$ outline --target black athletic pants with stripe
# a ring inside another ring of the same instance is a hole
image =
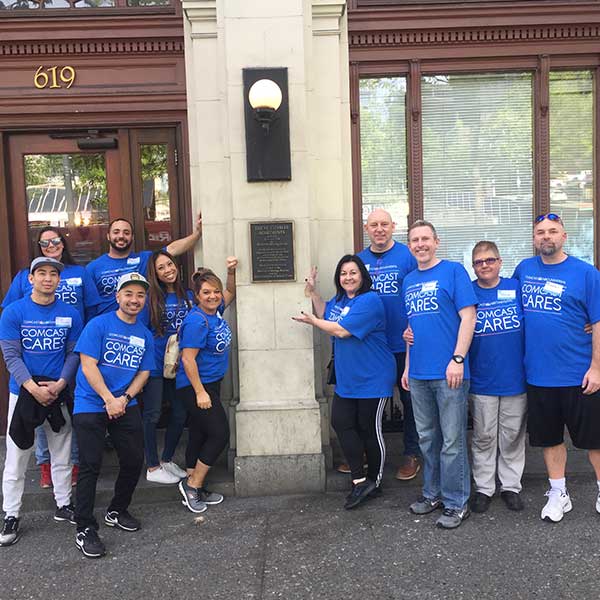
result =
[[[385,459],[385,445],[382,432],[382,415],[388,398],[366,398],[362,399],[348,398],[343,398],[335,394],[333,399],[332,414],[332,426],[335,430],[346,459],[350,467],[352,479],[360,479],[364,477],[363,459],[363,452],[366,453],[368,466],[367,477],[380,485]]]

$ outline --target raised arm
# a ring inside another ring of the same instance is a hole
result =
[[[326,303],[316,290],[316,286],[318,271],[317,266],[312,266],[309,274],[305,281],[306,283],[304,292],[306,297],[311,299],[313,311],[316,316],[322,319],[324,315]]]
[[[183,254],[194,247],[199,240],[202,234],[202,220],[201,213],[199,213],[196,222],[195,232],[190,235],[171,242],[166,248],[168,252],[174,256],[177,256]]]
[[[235,298],[236,292],[236,270],[238,263],[238,258],[231,256],[226,258],[227,270],[227,276],[225,288],[223,296],[225,307],[229,306]]]

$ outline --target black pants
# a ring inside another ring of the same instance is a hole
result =
[[[79,413],[74,415],[73,422],[80,451],[80,460],[76,494],[76,512],[77,530],[82,531],[87,527],[98,529],[98,524],[93,515],[97,482],[101,469],[105,435],[107,430],[114,444],[119,460],[119,471],[114,490],[114,494],[107,511],[121,511],[128,508],[141,473],[144,460],[144,446],[142,421],[138,405],[126,409],[125,415],[111,421],[106,413]]]
[[[379,485],[381,481],[385,459],[385,445],[382,432],[382,415],[388,398],[369,398],[365,399],[343,398],[335,394],[333,399],[332,414],[332,426],[335,430],[346,459],[350,467],[352,479],[360,479],[364,477],[363,460],[363,452],[366,453],[368,466],[367,477]]]
[[[218,381],[202,384],[211,399],[212,405],[210,409],[200,409],[196,403],[196,395],[192,386],[188,386],[177,390],[182,399],[189,416],[188,422],[189,438],[186,453],[186,468],[194,469],[198,460],[211,467],[229,442],[230,432],[227,416],[220,400],[220,390],[221,380]]]

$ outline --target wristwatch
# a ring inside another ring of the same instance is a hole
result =
[[[128,403],[134,398],[128,393],[124,393],[125,397],[126,398]]]
[[[456,354],[452,356],[452,360],[458,364],[463,364],[464,362],[464,356],[457,354]]]

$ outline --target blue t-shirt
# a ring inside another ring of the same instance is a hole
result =
[[[66,264],[61,274],[60,281],[56,291],[56,297],[66,303],[74,306],[78,311],[82,320],[86,321],[86,312],[95,311],[95,307],[101,302],[98,292],[91,278],[83,266],[71,264]],[[20,270],[13,280],[2,303],[2,308],[6,308],[10,304],[19,299],[30,296],[32,292],[32,286],[29,281],[29,268]]]
[[[518,281],[514,279],[500,278],[499,284],[493,288],[481,288],[475,280],[472,286],[478,299],[477,318],[473,339],[469,352],[470,372],[471,370],[470,393],[497,396],[511,396],[521,394],[526,391],[524,364],[524,339],[523,316]]]
[[[159,336],[154,328],[150,327],[154,336],[155,352],[155,368],[151,372],[151,376],[158,377],[163,375],[164,355],[169,336],[176,333],[187,314],[194,305],[194,296],[192,290],[187,290],[186,294],[189,304],[178,300],[177,296],[174,292],[166,294],[165,299],[165,311],[163,315],[163,321],[164,335]]]
[[[154,344],[151,332],[142,324],[138,322],[132,324],[124,322],[117,316],[116,311],[95,317],[85,327],[75,348],[76,352],[92,357],[98,361],[97,365],[107,387],[115,398],[123,395],[132,381],[139,371],[151,371],[154,367]],[[80,365],[76,379],[74,414],[105,412],[104,402],[89,384]],[[135,397],[128,405],[133,406],[137,404]]]
[[[600,273],[595,267],[571,256],[559,264],[544,264],[540,257],[536,256],[522,261],[515,270],[513,277],[519,280],[521,292],[525,326],[525,365],[527,382],[532,385],[546,387],[580,386],[584,376],[591,364],[592,352],[592,336],[584,332],[584,324],[598,322],[600,318]]]
[[[403,304],[402,285],[405,276],[411,271],[417,268],[416,261],[405,244],[395,242],[391,249],[383,253],[374,253],[369,247],[358,254],[363,261],[373,281],[373,288],[383,301],[386,315],[386,323],[388,344],[393,353],[406,352],[406,346],[402,335],[408,324]]]
[[[196,361],[201,382],[208,383],[218,381],[223,378],[228,368],[229,352],[232,334],[228,324],[218,311],[216,315],[211,315],[203,311],[198,307],[194,307],[184,319],[180,329],[179,340],[180,351],[186,348],[195,348],[200,350],[196,356]],[[191,385],[190,381],[185,372],[182,361],[180,361],[176,378],[176,388],[179,389]]]
[[[349,398],[374,398],[391,397],[396,380],[396,361],[387,343],[385,310],[382,301],[375,291],[370,291],[349,299],[345,294],[339,301],[334,297],[326,304],[325,319],[336,322],[350,333],[350,337],[334,339],[334,358],[336,379],[335,390],[340,397]]]
[[[65,361],[67,344],[78,340],[82,330],[82,320],[76,308],[56,299],[52,304],[42,305],[35,303],[30,296],[13,302],[3,311],[0,321],[0,340],[20,340],[23,361],[32,376],[45,376],[56,381],[60,377]],[[19,394],[19,386],[11,375],[9,385],[10,393]]]
[[[403,294],[409,323],[414,333],[414,344],[410,347],[409,377],[420,380],[432,380],[445,379],[447,367],[454,354],[461,320],[458,312],[465,307],[477,305],[477,298],[467,271],[460,263],[442,260],[435,266],[425,270],[414,270],[406,276],[403,285]],[[464,380],[468,380],[470,376],[468,355],[464,362]]]
[[[116,311],[118,307],[115,296],[117,283],[122,275],[133,272],[137,272],[146,277],[148,261],[152,255],[152,251],[142,251],[138,253],[131,253],[127,258],[112,258],[108,254],[104,254],[87,265],[86,269],[97,289],[100,299],[96,313],[98,315]],[[147,305],[143,312],[138,315],[138,320],[145,324],[149,322]]]

